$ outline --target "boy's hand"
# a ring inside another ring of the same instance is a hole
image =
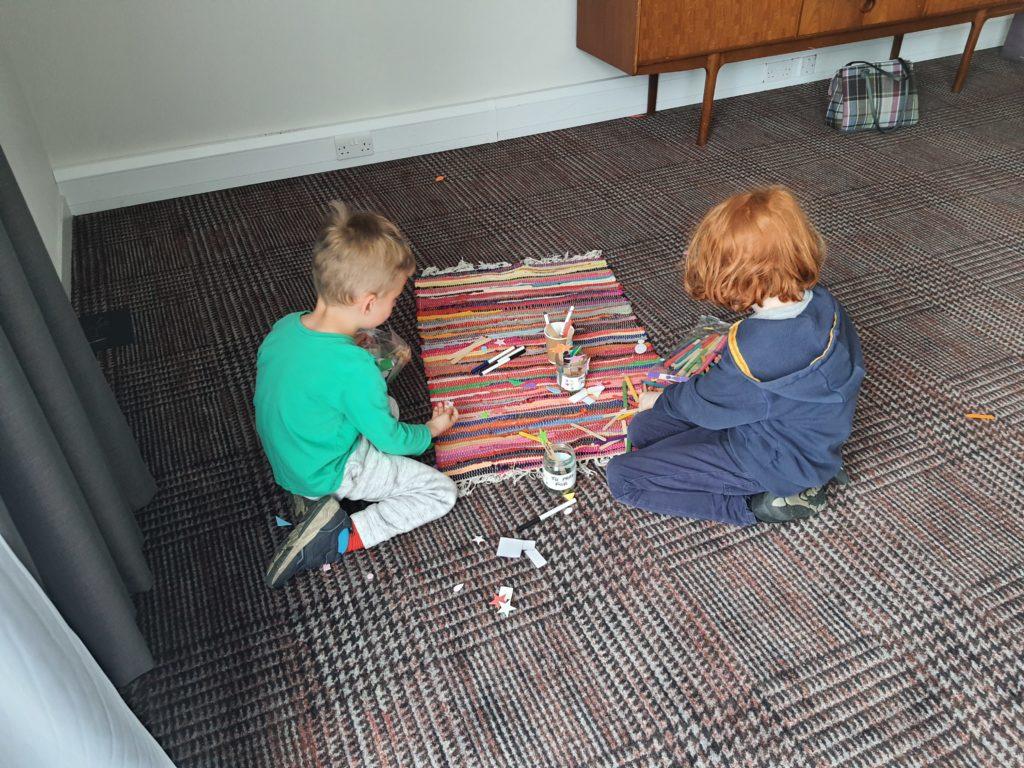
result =
[[[663,392],[663,390],[657,390],[655,391],[645,391],[640,396],[638,408],[639,411],[643,411],[651,409]]]
[[[433,408],[433,415],[426,425],[430,432],[431,436],[435,438],[449,429],[459,419],[459,414],[453,403],[436,403]]]

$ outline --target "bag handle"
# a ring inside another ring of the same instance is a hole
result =
[[[862,60],[852,61],[847,63],[844,68],[856,65],[865,65],[890,78],[897,82],[902,82],[906,80],[913,80],[913,72],[912,65],[907,61],[901,58],[895,59],[900,62],[902,69],[906,74],[902,76],[899,76],[882,68],[878,64]]]

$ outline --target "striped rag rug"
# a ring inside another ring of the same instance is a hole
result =
[[[658,357],[650,350],[638,355],[634,348],[645,335],[622,288],[598,250],[581,256],[525,261],[517,265],[462,265],[447,271],[427,270],[415,282],[417,321],[431,402],[453,401],[461,414],[458,424],[435,441],[437,467],[456,481],[464,494],[478,483],[504,480],[540,469],[543,459],[543,446],[519,433],[537,434],[544,429],[551,441],[573,444],[579,463],[607,458],[625,450],[624,419],[608,423],[623,410],[623,384],[626,377],[637,387]],[[568,393],[557,388],[555,368],[545,354],[543,314],[549,313],[554,321],[563,317],[573,305],[574,344],[591,357],[587,388],[603,383],[604,390],[591,405],[570,402]],[[487,375],[474,374],[470,370],[505,347],[524,345],[527,352]],[[452,358],[485,335],[489,342],[454,363]]]

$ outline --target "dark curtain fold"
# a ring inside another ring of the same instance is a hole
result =
[[[27,558],[47,594],[116,685],[122,685],[152,667],[152,657],[135,623],[130,593],[150,588],[153,579],[141,551],[142,538],[133,513],[152,498],[156,485],[141,458],[129,428],[101,372],[58,279],[4,154],[0,151],[0,445],[0,502],[8,515],[0,515],[0,532],[23,561]]]

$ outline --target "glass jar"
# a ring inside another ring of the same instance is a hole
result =
[[[590,357],[585,355],[578,355],[556,365],[557,375],[557,382],[560,388],[568,392],[578,392],[584,388],[587,374],[589,369]]]
[[[563,443],[553,443],[550,451],[545,451],[543,464],[542,475],[544,484],[548,489],[561,493],[575,487],[577,471],[575,452],[571,445]]]

